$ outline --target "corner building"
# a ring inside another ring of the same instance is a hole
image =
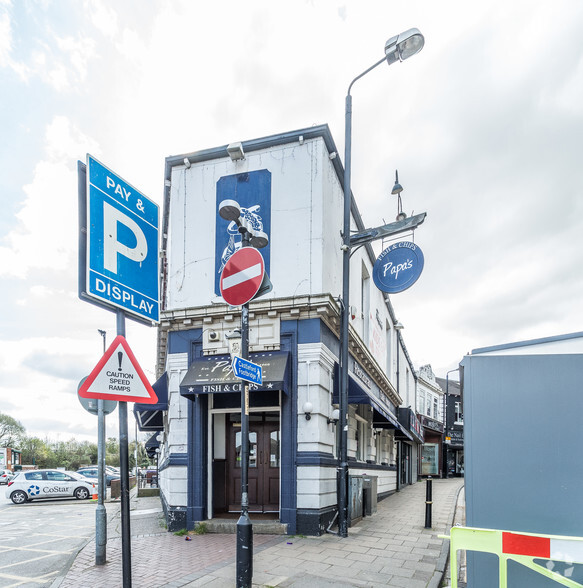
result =
[[[172,157],[166,159],[162,255],[162,284],[163,308],[158,335],[158,385],[164,387],[158,405],[135,407],[141,429],[153,431],[159,446],[160,489],[169,529],[192,528],[196,522],[240,513],[241,384],[231,373],[229,349],[230,336],[240,327],[240,307],[229,307],[220,296],[219,279],[225,261],[242,244],[236,226],[218,216],[219,203],[226,199],[236,200],[250,226],[268,234],[270,244],[261,250],[273,291],[250,302],[250,360],[263,366],[263,385],[250,387],[249,516],[271,517],[286,525],[287,533],[322,534],[332,522],[337,510],[338,429],[334,411],[338,407],[340,298],[342,286],[343,169],[327,125],[243,142],[244,159],[230,156],[226,146]],[[350,476],[375,475],[378,500],[398,490],[399,443],[420,443],[398,418],[403,399],[397,391],[397,321],[387,295],[376,289],[371,278],[375,257],[370,246],[356,249],[351,257],[348,449]],[[352,230],[364,230],[356,204],[352,201]]]

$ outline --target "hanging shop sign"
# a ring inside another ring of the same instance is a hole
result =
[[[424,265],[424,256],[419,246],[414,243],[406,241],[402,241],[391,245],[380,254],[375,263],[373,269],[373,280],[378,289],[387,293],[396,293],[404,291],[414,284],[421,275]]]

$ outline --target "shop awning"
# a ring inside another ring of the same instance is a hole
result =
[[[135,404],[133,410],[140,431],[158,431],[163,430],[163,411],[168,409],[168,392],[167,373],[165,372],[152,386],[157,395],[158,401],[156,404]]]
[[[146,441],[145,446],[146,453],[149,458],[154,458],[156,454],[156,450],[159,446],[159,441],[156,439],[159,433],[155,433]]]
[[[401,430],[407,438],[417,443],[423,443],[424,439],[422,426],[415,413],[410,407],[402,407],[398,409],[399,422],[402,426]],[[405,435],[405,429],[408,433]]]
[[[386,407],[380,399],[370,393],[359,384],[353,376],[349,372],[348,398],[348,404],[365,404],[370,405],[373,409],[373,428],[389,428],[396,429],[403,432],[408,436],[408,434],[398,421],[397,417]],[[335,372],[333,398],[333,403],[339,404],[339,373],[338,363],[335,366]]]
[[[217,356],[207,356],[195,359],[190,366],[180,385],[180,395],[193,399],[198,394],[241,392],[242,382],[234,376],[231,365],[231,359],[229,355],[221,355]],[[262,385],[250,384],[250,390],[261,391],[270,391],[281,390],[288,394],[289,388],[289,352],[275,351],[273,352],[251,353],[249,359],[252,362],[261,366],[263,381]]]

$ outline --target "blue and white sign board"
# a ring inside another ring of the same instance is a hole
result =
[[[424,265],[424,257],[420,247],[411,242],[403,241],[391,245],[380,254],[375,263],[373,269],[373,280],[378,289],[387,293],[396,293],[404,291],[414,284],[421,275]]]
[[[251,362],[251,361],[235,356],[233,360],[232,366],[235,377],[256,384],[260,385],[263,383],[262,376],[262,366]]]
[[[159,322],[159,206],[94,158],[88,154],[87,159],[87,241],[86,294],[109,306],[121,308],[126,312],[154,322]]]
[[[237,201],[241,208],[241,217],[255,230],[265,232],[271,239],[271,172],[265,169],[220,177],[216,185],[215,272],[215,294],[221,296],[220,280],[223,269],[231,256],[242,247],[242,237],[235,222],[222,219],[219,213],[219,207],[221,202],[226,199],[231,199]],[[270,275],[270,243],[261,250],[264,261],[266,274]]]

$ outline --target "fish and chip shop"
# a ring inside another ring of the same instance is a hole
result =
[[[333,522],[337,510],[339,329],[342,282],[343,169],[328,127],[324,125],[230,145],[167,158],[162,233],[162,306],[158,336],[158,405],[135,405],[140,430],[152,432],[151,444],[158,444],[160,490],[169,530],[194,527],[195,522],[240,515],[241,383],[232,373],[231,356],[240,324],[241,307],[230,307],[220,296],[219,277],[230,256],[241,247],[241,236],[235,223],[222,219],[218,213],[219,203],[226,199],[238,201],[243,219],[252,227],[269,235],[269,244],[261,250],[273,290],[249,303],[250,361],[262,367],[262,384],[250,384],[249,516],[274,519],[287,533],[322,534]],[[371,278],[375,259],[371,246],[356,248],[351,258],[351,332],[349,370],[348,469],[353,481],[364,475],[374,480],[376,498],[380,500],[398,490],[401,484],[416,482],[416,468],[400,469],[400,458],[416,464],[421,437],[409,418],[399,418],[399,408],[415,407],[415,373],[401,336],[395,328],[397,321],[389,296],[376,288]],[[352,229],[364,230],[356,202],[352,204]],[[351,517],[357,520],[363,511],[352,508]]]

